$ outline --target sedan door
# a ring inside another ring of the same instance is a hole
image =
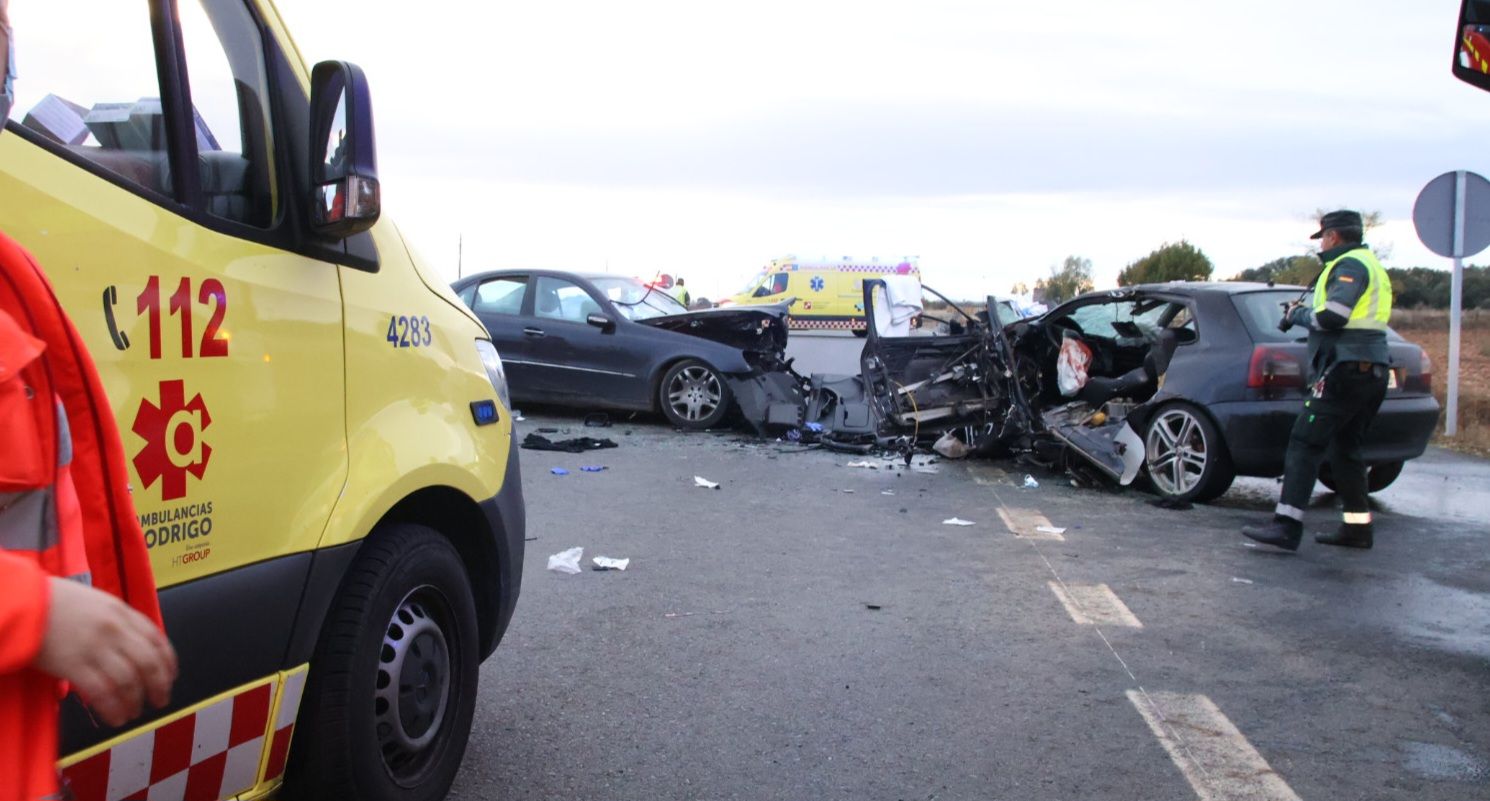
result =
[[[647,401],[648,376],[639,370],[636,355],[620,345],[633,339],[617,336],[615,319],[605,328],[587,322],[591,315],[610,317],[603,309],[602,302],[588,288],[566,278],[541,275],[534,278],[531,315],[524,319],[524,335],[529,338],[537,375],[535,380],[544,393],[569,404],[639,406]]]

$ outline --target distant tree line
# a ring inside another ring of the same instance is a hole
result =
[[[1048,277],[1037,280],[1032,290],[1032,297],[1035,302],[1053,306],[1094,289],[1091,260],[1073,255],[1065,258],[1060,266],[1052,266]]]
[[[1149,254],[1127,265],[1117,276],[1118,286],[1125,286],[1176,281],[1205,281],[1210,279],[1214,268],[1211,261],[1200,249],[1182,239],[1176,243],[1166,243]]]
[[[1422,267],[1406,268],[1387,268],[1392,283],[1395,306],[1401,308],[1422,308],[1447,309],[1451,299],[1451,271]],[[1229,280],[1268,282],[1306,286],[1312,285],[1323,266],[1318,258],[1311,256],[1290,256],[1276,259],[1258,267],[1243,271]],[[1463,282],[1463,308],[1490,308],[1490,266],[1465,266]]]

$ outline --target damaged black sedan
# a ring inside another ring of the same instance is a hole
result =
[[[864,348],[860,381],[835,384],[840,399],[862,389],[872,420],[870,428],[881,445],[891,435],[912,446],[949,433],[983,454],[1022,456],[1053,468],[1092,473],[1125,485],[1143,473],[1158,494],[1174,501],[1205,501],[1223,494],[1237,475],[1280,476],[1289,431],[1307,396],[1305,346],[1300,334],[1277,329],[1282,304],[1299,297],[1300,289],[1241,283],[1177,283],[1131,287],[1080,296],[1033,320],[1001,321],[995,303],[973,311],[950,304],[949,335],[928,337],[885,331],[878,282],[866,282],[866,305],[875,322]],[[1439,415],[1431,391],[1431,366],[1421,349],[1390,332],[1392,365],[1388,394],[1366,439],[1370,489],[1376,491],[1391,483],[1406,461],[1423,454]]]
[[[786,304],[690,312],[674,298],[635,279],[615,275],[533,270],[487,272],[466,277],[451,286],[485,325],[506,366],[514,401],[597,409],[657,411],[678,428],[703,429],[719,426],[736,406],[759,429],[770,413],[771,398],[796,399],[800,380],[783,360],[787,339]]]

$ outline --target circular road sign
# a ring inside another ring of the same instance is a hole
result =
[[[1432,252],[1445,257],[1470,257],[1490,246],[1490,181],[1473,172],[1465,172],[1465,188],[1463,244],[1463,254],[1454,254],[1454,236],[1456,193],[1456,172],[1446,172],[1429,182],[1421,191],[1414,205],[1413,220],[1420,239]]]

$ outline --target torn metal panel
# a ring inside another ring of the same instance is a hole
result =
[[[800,378],[787,367],[770,371],[758,369],[748,374],[724,376],[743,417],[755,430],[758,435],[765,436],[776,430],[801,428],[807,421],[805,417],[806,404]]]

